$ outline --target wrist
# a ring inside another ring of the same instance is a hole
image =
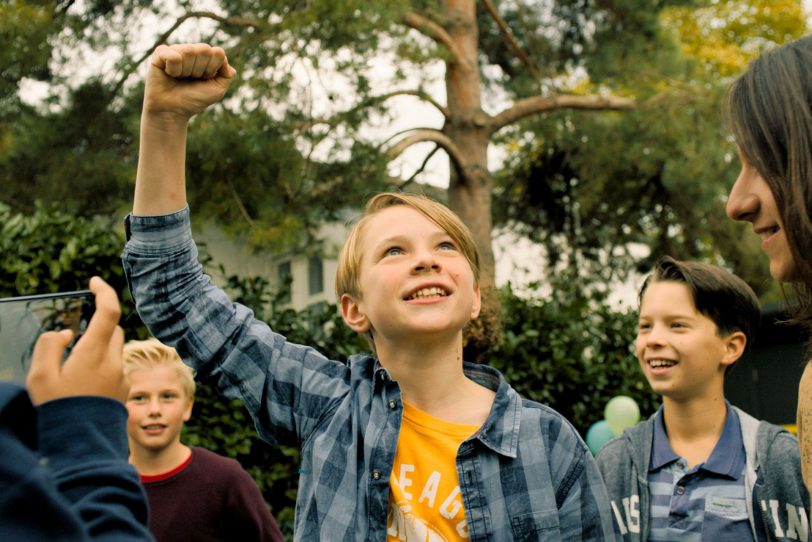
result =
[[[191,116],[177,112],[148,110],[145,104],[141,118],[141,128],[142,132],[146,131],[154,135],[158,135],[165,134],[170,136],[185,135]]]

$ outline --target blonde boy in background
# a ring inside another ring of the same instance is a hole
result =
[[[129,415],[127,427],[130,450],[130,462],[139,473],[147,493],[150,509],[149,528],[158,541],[283,541],[282,536],[256,484],[235,460],[218,455],[203,448],[186,446],[180,439],[183,424],[190,419],[194,400],[195,384],[191,369],[183,364],[175,350],[153,339],[142,341],[129,341],[124,348],[124,373],[130,385],[126,405]]]

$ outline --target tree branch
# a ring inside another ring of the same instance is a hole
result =
[[[509,108],[492,117],[490,129],[493,134],[502,128],[525,118],[549,111],[563,109],[606,110],[627,110],[634,109],[637,104],[633,99],[615,96],[598,96],[554,95],[550,96],[538,96],[517,101]]]
[[[370,105],[388,100],[390,98],[398,96],[415,96],[435,107],[445,118],[449,118],[449,110],[444,106],[438,102],[431,96],[423,90],[417,89],[419,90],[402,90],[394,91],[378,96],[374,96],[362,102],[356,109],[362,107],[366,107]]]
[[[235,201],[241,214],[251,228],[254,228],[256,225],[254,221],[250,216],[241,199],[231,180],[227,178],[226,182]]]
[[[387,159],[391,161],[395,159],[409,147],[418,143],[427,142],[434,142],[445,150],[458,170],[462,172],[465,160],[459,149],[451,139],[439,130],[423,128],[415,130],[410,134],[406,136],[389,148],[386,152]]]
[[[462,62],[464,56],[450,35],[440,25],[426,17],[415,12],[409,12],[404,17],[403,22],[408,26],[420,32],[437,43],[446,47],[453,57],[453,61],[458,63]]]
[[[418,175],[424,171],[427,165],[431,158],[435,155],[437,151],[441,148],[439,144],[436,144],[432,151],[427,154],[424,159],[420,166],[414,172],[409,178],[404,181],[399,185],[399,189],[402,190],[414,181]]]
[[[497,25],[503,38],[507,44],[514,52],[521,62],[528,70],[533,78],[537,81],[542,77],[536,65],[535,65],[519,43],[514,34],[503,18],[502,18],[492,0],[483,0],[486,10]]]
[[[297,126],[298,131],[306,131],[318,125],[325,125],[331,128],[335,127],[345,118],[355,112],[375,104],[381,103],[393,97],[400,96],[415,96],[432,105],[447,119],[450,113],[447,108],[435,100],[428,94],[421,90],[399,90],[376,96],[370,97],[351,108],[342,112],[337,113],[331,117],[327,118],[314,118]]]

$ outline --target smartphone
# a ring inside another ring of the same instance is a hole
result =
[[[6,298],[0,298],[0,380],[24,385],[35,343],[40,334],[46,331],[68,329],[72,329],[75,335],[64,356],[64,361],[72,348],[84,332],[95,309],[93,292],[87,290]]]

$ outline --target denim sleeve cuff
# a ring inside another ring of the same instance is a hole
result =
[[[138,216],[131,213],[125,217],[125,227],[127,239],[126,250],[131,253],[144,255],[164,253],[168,251],[181,250],[187,248],[192,241],[190,214],[188,206],[180,210],[166,215],[152,216]]]

